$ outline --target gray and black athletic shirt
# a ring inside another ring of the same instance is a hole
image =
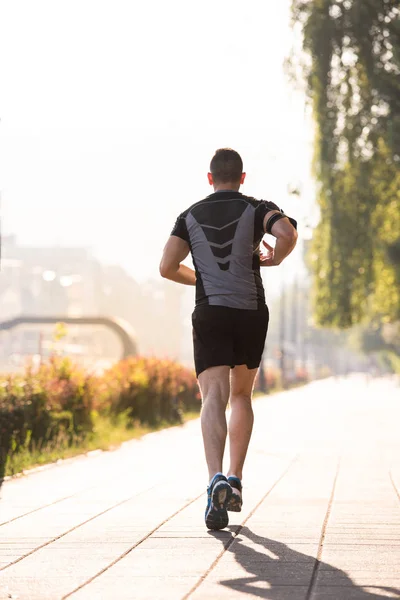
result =
[[[263,223],[265,215],[272,210],[280,210],[273,202],[261,201],[230,190],[216,192],[194,204],[178,217],[171,234],[185,240],[189,245],[196,274],[196,306],[207,304],[240,309],[255,310],[265,305],[265,295],[260,270],[259,246],[264,234]],[[296,222],[290,219],[295,226]]]

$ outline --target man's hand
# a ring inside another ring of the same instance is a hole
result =
[[[263,246],[269,251],[266,253],[261,252],[261,266],[275,266],[280,264],[292,251],[296,244],[298,235],[296,229],[287,217],[285,216],[273,223],[270,232],[276,239],[275,249],[273,248],[263,240]],[[265,217],[264,222],[264,232],[271,216],[272,216],[279,211],[269,211]]]
[[[275,259],[274,252],[274,248],[270,245],[264,240],[262,240],[262,244],[267,250],[266,252],[262,247],[260,250],[260,266],[264,267],[275,266],[281,264]]]

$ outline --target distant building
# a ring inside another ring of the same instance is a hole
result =
[[[55,315],[80,316],[86,314],[98,314],[96,281],[101,270],[100,266],[84,248],[44,248],[20,246],[14,236],[5,236],[2,241],[2,267],[0,275],[0,322],[22,315],[51,316]],[[0,356],[3,362],[10,358],[37,354],[51,340],[51,331],[47,328],[40,329],[31,327],[17,329],[1,336]],[[74,338],[78,334],[82,346],[91,341],[82,328],[82,332],[74,332]]]
[[[101,265],[86,248],[68,247],[31,247],[19,245],[15,236],[5,236],[2,241],[2,268],[0,274],[0,322],[22,315],[51,316],[111,316],[125,319],[135,330],[140,353],[181,359],[183,348],[182,338],[185,334],[182,321],[181,306],[182,290],[177,286],[163,280],[155,281],[140,286],[122,267]],[[103,328],[71,326],[64,347],[78,359],[98,360],[103,359],[112,361],[119,357],[121,350],[119,341],[114,335]],[[7,368],[10,363],[23,361],[28,356],[51,351],[52,330],[48,326],[41,328],[30,326],[0,334],[0,363]]]

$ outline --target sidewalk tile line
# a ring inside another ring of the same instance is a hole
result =
[[[316,583],[322,556],[324,541],[325,541],[326,531],[331,512],[332,507],[338,478],[341,464],[341,458],[339,458],[333,483],[331,494],[329,500],[327,509],[322,528],[321,533],[317,555],[314,565],[311,577],[309,586],[305,600],[311,600],[312,595],[314,591]]]
[[[24,559],[30,556],[41,549],[62,538],[77,529],[103,515],[115,508],[146,492],[150,490],[157,486],[152,486],[141,491],[109,507],[86,520],[76,525],[70,529],[55,537],[35,548],[29,552],[4,566],[5,567],[0,567],[0,572],[5,570],[10,567],[18,563]]]
[[[88,487],[84,487],[78,490],[72,494],[58,499],[48,504],[43,505],[25,513],[21,514],[6,521],[0,523],[0,527],[7,524],[36,512],[54,505],[58,503],[76,496],[98,488],[104,487],[106,485],[103,483],[96,483]],[[72,461],[76,459],[82,458],[82,456],[86,456],[86,454],[80,455],[66,459],[63,459],[63,461]],[[122,474],[116,478],[116,481],[123,481],[127,475]],[[44,465],[44,467],[54,467],[58,466],[57,463],[52,463],[48,465]],[[110,450],[104,451],[100,450],[98,451],[102,453],[111,452]],[[131,440],[128,440],[128,444]],[[91,452],[97,452],[96,450]],[[32,469],[33,472],[36,469]],[[13,477],[10,479],[13,480]],[[17,478],[15,475],[15,479]],[[0,482],[1,485],[1,479]]]
[[[23,517],[28,516],[36,512],[54,505],[58,503],[71,498],[80,494],[82,494],[94,489],[104,487],[105,483],[97,483],[91,486],[82,488],[78,490],[72,494],[58,499],[48,504],[43,505],[25,513],[21,514],[6,521],[0,523],[0,527],[4,525],[8,524]],[[125,476],[126,475],[122,475],[115,480],[117,481],[124,480]],[[72,460],[76,458],[80,458],[82,456],[80,455],[76,457],[71,457],[71,459],[64,459],[67,460]],[[50,464],[49,467],[53,467],[54,464]],[[55,462],[54,466],[57,466]]]
[[[203,493],[188,502],[174,513],[168,517],[160,523],[147,534],[127,550],[108,565],[82,584],[64,596],[63,596],[61,600],[65,600],[86,586],[91,583],[97,578],[107,571],[124,558],[131,552],[150,537],[154,533],[165,524],[185,509],[203,496]]]
[[[268,496],[281,481],[298,458],[300,454],[296,454],[287,467],[266,493],[250,512],[241,524],[237,526],[236,531],[233,533],[223,549],[208,569],[199,579],[196,583],[182,599],[183,600],[188,600],[192,594],[196,591],[216,566],[225,553],[229,549],[248,521],[265,500]]]
[[[81,493],[84,493],[97,487],[96,485],[91,487],[80,490],[72,494],[58,499],[52,502],[43,505],[31,510],[31,511],[21,514],[10,519],[4,522],[0,522],[0,527],[6,525],[15,521],[19,519],[30,515],[43,509],[47,508],[65,500],[67,500]]]

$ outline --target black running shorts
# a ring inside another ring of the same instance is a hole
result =
[[[258,368],[260,364],[265,342],[268,327],[269,313],[267,306],[254,310],[237,309],[221,306],[202,305],[196,307],[192,315],[194,354],[195,367],[197,376],[207,368],[225,365],[232,367],[245,364],[250,369]]]

